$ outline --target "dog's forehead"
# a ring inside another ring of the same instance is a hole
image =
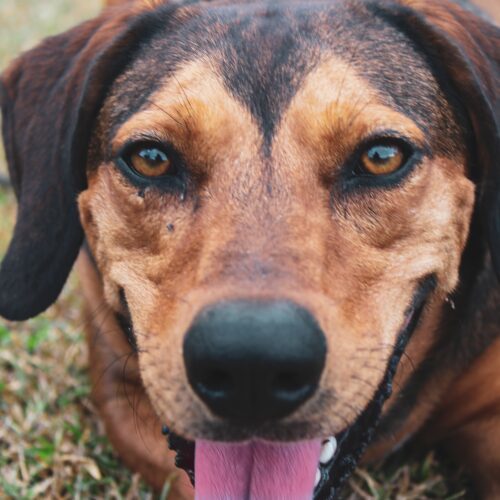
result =
[[[265,2],[238,4],[206,3],[179,8],[164,25],[138,52],[134,60],[114,85],[110,94],[112,103],[106,113],[107,129],[115,130],[131,115],[146,105],[149,96],[169,78],[175,78],[176,71],[188,62],[203,57],[210,62],[210,68],[224,83],[229,93],[249,109],[261,129],[265,142],[271,142],[277,124],[307,75],[332,55],[341,59],[378,92],[388,104],[411,118],[432,138],[435,145],[447,151],[460,141],[460,129],[449,124],[457,122],[424,54],[401,32],[378,15],[369,5],[353,1],[336,1],[286,2]]]

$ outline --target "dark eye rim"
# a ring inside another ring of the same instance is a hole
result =
[[[378,133],[367,138],[359,144],[349,158],[345,165],[344,174],[344,185],[346,189],[352,188],[373,187],[388,188],[396,186],[402,183],[421,162],[424,157],[429,154],[427,147],[416,144],[414,141],[396,132],[387,131],[382,134]],[[382,174],[374,174],[365,170],[362,165],[362,157],[371,147],[380,146],[395,146],[401,149],[403,156],[403,165],[393,172]]]
[[[145,188],[153,186],[159,189],[168,191],[185,189],[186,179],[186,175],[184,166],[181,155],[175,149],[171,144],[153,139],[140,139],[138,140],[131,140],[121,147],[115,156],[114,163],[127,178],[131,182],[136,186],[140,188]],[[165,153],[172,163],[171,167],[168,172],[160,176],[150,177],[140,174],[133,166],[131,162],[131,158],[134,153],[138,153],[142,149],[154,149],[158,149]]]

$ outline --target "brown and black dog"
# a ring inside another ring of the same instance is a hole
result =
[[[138,471],[158,490],[174,468],[174,458],[195,479],[197,498],[334,498],[366,448],[365,459],[377,461],[415,436],[427,446],[440,445],[470,470],[481,497],[500,499],[500,291],[495,271],[500,274],[500,159],[499,98],[500,30],[473,6],[448,0],[146,1],[137,0],[107,8],[97,17],[22,54],[1,76],[3,134],[12,182],[19,200],[18,223],[0,271],[0,315],[20,321],[40,313],[56,300],[77,257],[89,320],[88,340],[94,397],[113,445],[129,467]],[[194,495],[186,474],[175,485],[178,497]],[[174,451],[167,451],[161,426]]]

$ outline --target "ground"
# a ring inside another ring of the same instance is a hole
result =
[[[152,499],[151,490],[123,466],[112,450],[89,398],[90,387],[86,371],[86,349],[83,337],[77,276],[71,276],[62,296],[56,305],[40,317],[22,324],[9,323],[0,319],[0,498],[71,498]],[[401,459],[372,470],[358,469],[345,493],[347,499],[396,499],[400,500],[423,499],[466,499],[461,474],[453,470],[453,480],[444,481],[445,470],[449,478],[450,469],[437,462],[432,453],[401,466]],[[66,0],[0,0],[0,69],[4,69],[9,60],[21,51],[29,48],[45,36],[59,32],[98,12],[100,0],[73,1]],[[0,189],[0,256],[6,251],[15,218],[15,203],[11,191]],[[4,157],[0,147],[0,172],[7,172]],[[163,497],[169,496],[166,487]]]

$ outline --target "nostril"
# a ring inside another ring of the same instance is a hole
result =
[[[282,372],[277,374],[274,380],[274,389],[281,391],[295,391],[303,387],[304,385],[302,378],[297,373],[289,372]]]
[[[213,369],[205,372],[200,379],[204,382],[199,384],[206,392],[210,392],[215,395],[222,396],[231,390],[232,378],[230,373],[225,371],[221,369]]]
[[[275,395],[281,399],[286,399],[293,400],[299,398],[306,397],[308,393],[313,390],[313,386],[303,374],[296,372],[284,371],[277,374],[274,378],[272,388]]]

